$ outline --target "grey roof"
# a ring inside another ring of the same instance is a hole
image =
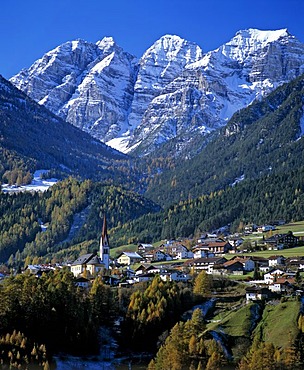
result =
[[[139,253],[133,252],[123,252],[119,255],[122,256],[120,255],[125,255],[131,258],[137,258],[141,259],[143,257],[138,254]]]
[[[87,254],[79,256],[73,263],[72,266],[78,265],[91,264],[89,265],[96,264],[102,264],[101,260],[100,259],[96,254],[92,253],[91,254]]]

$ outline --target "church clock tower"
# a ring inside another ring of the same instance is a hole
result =
[[[106,216],[104,215],[102,232],[100,242],[100,257],[101,261],[104,265],[106,269],[109,269],[109,257],[110,251],[109,240],[107,231],[107,227]]]

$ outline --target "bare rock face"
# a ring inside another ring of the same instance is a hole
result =
[[[28,70],[23,70],[10,81],[35,100],[44,105],[54,113],[104,142],[114,137],[123,127],[127,121],[127,112],[129,111],[133,96],[133,89],[136,73],[136,58],[118,47],[112,38],[108,37],[94,44],[79,40],[68,42],[51,51],[32,65]]]
[[[132,127],[137,127],[141,121],[149,104],[154,98],[162,93],[163,89],[182,73],[187,64],[200,60],[203,54],[201,48],[195,44],[182,39],[177,36],[166,35],[157,41],[147,50],[139,61],[139,69],[134,89],[134,98],[129,117],[129,121]]]
[[[95,44],[79,40],[68,42],[47,53],[27,70],[23,70],[11,80],[15,85],[56,114],[102,141],[124,152],[136,151],[140,156],[149,153],[173,138],[182,138],[190,145],[193,140],[199,138],[203,139],[205,134],[222,127],[236,111],[245,107],[254,100],[267,94],[282,83],[290,81],[304,72],[304,46],[286,30],[266,31],[247,29],[239,32],[228,42],[217,49],[204,55],[200,47],[177,36],[167,35],[155,42],[143,55],[139,60],[116,45],[112,38],[107,37]],[[184,155],[188,148],[185,144],[177,155]]]
[[[181,75],[176,78],[163,89],[161,94],[153,99],[147,108],[140,124],[129,144],[142,153],[147,153],[173,137],[186,137],[190,145],[191,141],[199,135],[204,135],[224,125],[236,111],[249,105],[252,101],[265,95],[281,84],[291,80],[304,72],[304,46],[285,30],[271,31],[261,31],[253,29],[238,32],[232,40],[219,48],[204,55],[199,61],[186,65]]]

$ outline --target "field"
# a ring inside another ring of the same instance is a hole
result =
[[[294,235],[299,236],[304,236],[304,221],[297,221],[299,222],[295,222],[284,225],[277,227],[277,228],[276,232],[281,233],[288,233],[288,231],[292,231]]]

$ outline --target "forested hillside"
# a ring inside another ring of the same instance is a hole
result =
[[[44,193],[33,193],[25,192],[11,195],[0,193],[0,262],[6,262],[9,258],[9,264],[19,266],[26,258],[27,263],[38,257],[52,258],[55,253],[68,247],[78,242],[93,240],[94,248],[97,249],[101,231],[103,214],[107,215],[109,229],[134,219],[146,213],[158,211],[159,207],[135,193],[115,186],[92,182],[92,180],[80,181],[70,177],[63,181],[59,182]],[[79,234],[75,235],[75,239],[63,244],[68,236],[76,215],[85,210],[86,219],[78,226],[82,226]],[[79,250],[72,253],[72,260],[78,255]],[[45,229],[41,228],[42,223]]]
[[[68,123],[57,117],[42,106],[35,102],[0,76],[0,138],[0,178],[12,171],[23,171],[24,176],[28,170],[32,173],[37,169],[55,170],[57,174],[80,176],[84,178],[92,178],[100,180],[107,180],[113,183],[128,183],[135,188],[138,178],[138,174],[131,164],[131,159],[121,153],[110,148]]]
[[[149,242],[158,240],[198,235],[203,232],[216,229],[229,224],[236,230],[240,222],[261,224],[276,219],[283,219],[287,221],[294,221],[303,219],[304,211],[304,167],[297,170],[276,174],[270,174],[255,180],[245,180],[233,186],[200,197],[179,202],[156,214],[148,214],[111,231],[113,244],[126,244],[131,238],[132,242]]]
[[[181,200],[192,199],[205,194],[222,189],[234,183],[239,179],[256,179],[262,175],[274,173],[284,173],[295,170],[302,166],[304,157],[304,143],[302,136],[301,120],[303,114],[304,75],[290,83],[283,85],[261,101],[257,101],[234,115],[225,127],[214,136],[201,152],[190,160],[184,161],[177,164],[175,169],[166,170],[160,174],[156,174],[151,179],[145,196],[164,206],[168,206]]]

